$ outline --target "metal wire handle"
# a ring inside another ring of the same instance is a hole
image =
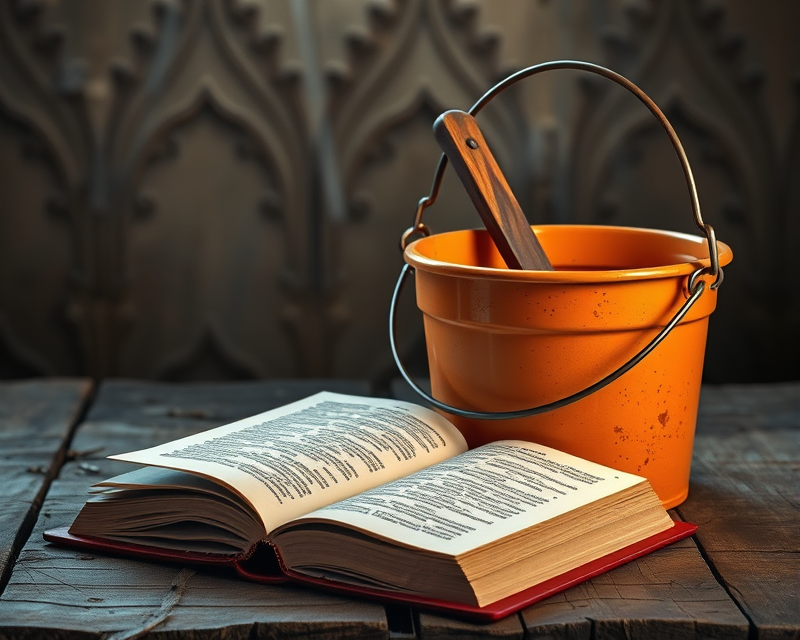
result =
[[[602,66],[582,61],[561,60],[543,63],[523,69],[509,76],[486,92],[467,112],[471,115],[476,115],[500,92],[522,80],[539,73],[554,70],[571,69],[588,71],[608,78],[626,88],[648,107],[667,133],[681,163],[691,198],[691,203],[695,224],[706,237],[709,251],[710,267],[703,267],[703,275],[710,275],[716,278],[710,288],[717,289],[722,281],[722,272],[719,266],[718,251],[713,227],[702,220],[698,193],[688,158],[674,129],[658,106],[639,87],[623,76]],[[424,210],[433,204],[437,199],[444,172],[448,163],[446,155],[442,154],[438,163],[429,195],[419,201],[413,226],[406,230],[401,237],[401,248],[403,251],[414,236],[426,236],[431,233],[422,221]]]
[[[613,382],[635,366],[660,344],[688,312],[705,290],[705,282],[700,276],[713,276],[715,281],[709,287],[716,290],[723,281],[724,274],[719,265],[718,250],[714,228],[703,221],[695,182],[687,156],[674,129],[658,106],[639,87],[623,76],[604,67],[587,62],[562,60],[543,63],[523,69],[511,75],[490,89],[468,111],[474,116],[499,93],[521,80],[545,71],[567,69],[585,70],[605,77],[625,87],[645,104],[666,131],[681,163],[690,194],[695,225],[704,233],[708,245],[710,265],[696,270],[689,277],[687,283],[688,297],[676,314],[648,345],[612,373],[581,391],[556,401],[528,409],[500,412],[483,412],[458,408],[435,399],[414,382],[401,362],[396,343],[396,306],[408,275],[415,272],[407,263],[402,269],[393,293],[389,316],[389,330],[390,344],[395,363],[402,376],[414,391],[435,407],[455,415],[468,418],[493,420],[523,418],[541,414],[566,406],[584,398]],[[441,154],[429,195],[421,199],[418,204],[413,225],[402,234],[401,244],[402,251],[414,239],[430,235],[429,229],[422,221],[424,211],[436,201],[447,162],[446,154]]]

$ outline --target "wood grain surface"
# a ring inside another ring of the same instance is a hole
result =
[[[524,611],[523,618],[528,634],[532,637],[568,638],[581,637],[636,639],[714,637],[747,640],[749,631],[747,621],[716,580],[692,541],[686,541],[662,550],[570,589]]]
[[[33,526],[46,493],[67,453],[67,446],[76,421],[90,393],[91,383],[85,380],[66,380],[37,380],[0,383],[0,593],[7,581],[13,561]]]
[[[127,640],[152,634],[175,639],[285,637],[342,638],[641,638],[745,638],[797,640],[800,636],[800,506],[798,500],[800,465],[800,383],[749,387],[703,387],[690,496],[672,515],[701,525],[697,535],[577,586],[494,624],[476,624],[401,607],[392,607],[293,587],[253,585],[220,571],[139,561],[64,550],[42,542],[43,530],[70,522],[85,500],[89,484],[132,467],[103,458],[108,454],[167,441],[276,406],[324,388],[355,393],[370,393],[364,383],[289,382],[171,385],[119,381],[102,385],[69,448],[78,456],[67,459],[48,491],[34,529],[21,552],[0,601],[0,638],[97,638]],[[43,440],[26,435],[47,432],[43,425],[69,425],[89,384],[71,381],[0,394],[4,445],[13,441],[18,460],[52,459],[58,428]],[[13,422],[24,435],[7,436]],[[27,510],[37,499],[29,495],[21,505]],[[11,395],[25,400],[11,411]],[[5,463],[12,448],[3,446]]]
[[[323,388],[354,393],[369,393],[365,384],[357,382],[322,383],[305,381],[296,383],[264,382],[241,385],[167,385],[114,382],[103,385],[90,412],[76,434],[72,448],[88,452],[80,461],[68,461],[51,487],[32,535],[23,549],[0,602],[0,638],[103,638],[131,638],[164,613],[176,580],[185,569],[186,584],[179,599],[171,604],[157,631],[188,639],[216,637],[235,638],[265,637],[386,638],[390,634],[383,606],[292,587],[250,584],[227,573],[95,555],[57,548],[42,541],[43,530],[70,523],[86,499],[86,490],[95,481],[132,469],[132,465],[106,460],[104,456],[129,449],[155,445],[296,400]]]
[[[695,444],[689,499],[677,509],[684,518],[700,525],[696,538],[702,551],[729,593],[757,630],[759,639],[800,639],[800,383],[711,387],[703,387],[699,424]]]
[[[490,150],[474,118],[463,111],[453,110],[443,113],[434,123],[435,136],[460,179],[504,260],[510,269],[553,270],[545,252],[535,235],[507,181]]]

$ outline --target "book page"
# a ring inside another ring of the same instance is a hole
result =
[[[217,483],[202,476],[172,469],[148,466],[139,468],[123,474],[109,478],[93,485],[89,489],[89,494],[100,494],[120,490],[160,490],[187,491],[210,494],[226,500],[234,502],[252,513],[252,507],[236,493]]]
[[[468,449],[464,438],[453,425],[437,413],[409,403],[323,392],[277,409],[202,433],[148,449],[109,457],[118,460],[191,472],[224,483],[250,503],[262,519],[266,532],[291,519],[452,457]]]
[[[522,441],[498,441],[467,452],[434,467],[316,511],[290,525],[308,521],[328,521],[345,524],[401,544],[451,555],[461,554],[642,482],[643,478],[608,468],[544,446]]]

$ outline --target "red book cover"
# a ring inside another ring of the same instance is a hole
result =
[[[589,579],[695,533],[697,526],[691,523],[675,522],[672,528],[652,536],[486,606],[480,607],[407,594],[352,585],[331,579],[310,577],[287,569],[282,565],[277,550],[267,543],[256,545],[249,553],[237,556],[227,556],[177,551],[114,541],[108,539],[72,536],[66,527],[50,530],[44,533],[44,540],[58,545],[85,550],[110,553],[141,559],[218,566],[229,566],[241,576],[254,582],[269,583],[291,582],[388,603],[403,603],[423,609],[475,620],[489,621],[497,620]]]

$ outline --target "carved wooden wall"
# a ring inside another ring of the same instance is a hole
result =
[[[616,68],[646,90],[672,119],[693,163],[706,218],[735,252],[712,322],[705,375],[711,382],[800,378],[800,37],[800,5],[792,0],[749,2],[582,0],[201,0],[111,3],[106,0],[11,0],[0,3],[0,377],[55,375],[122,376],[181,380],[292,376],[356,376],[384,380],[394,375],[386,338],[387,303],[402,260],[396,245],[430,183],[439,154],[430,125],[445,108],[466,108],[499,78],[525,65],[556,58],[586,59]],[[663,132],[641,104],[612,84],[569,71],[537,77],[509,92],[481,116],[482,127],[532,222],[598,222],[694,231],[678,162]],[[479,220],[450,172],[441,197],[426,220],[436,231],[479,225]],[[421,364],[421,323],[410,299],[404,304],[401,343],[412,361]]]

